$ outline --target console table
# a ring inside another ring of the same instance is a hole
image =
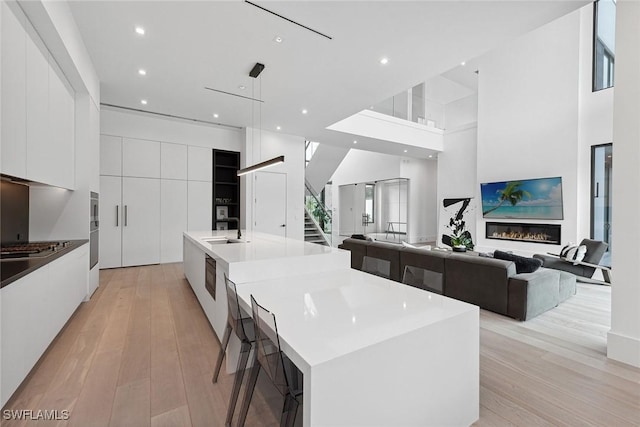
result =
[[[398,225],[398,233],[400,233],[400,226],[403,225],[407,226],[407,223],[405,222],[391,221],[386,222],[388,223],[386,231],[385,238],[387,238],[389,233],[391,233],[395,236],[396,232],[394,228],[394,224]]]

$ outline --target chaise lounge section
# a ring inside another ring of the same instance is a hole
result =
[[[541,268],[531,273],[516,273],[516,264],[512,261],[449,252],[407,248],[398,245],[354,239],[347,239],[338,247],[351,251],[352,268],[361,270],[363,257],[368,256],[391,261],[391,280],[401,281],[405,266],[419,267],[442,275],[442,293],[446,296],[477,305],[481,308],[520,320],[528,320],[554,307],[576,293],[576,278],[573,274],[556,270]]]

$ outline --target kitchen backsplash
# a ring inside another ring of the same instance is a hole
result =
[[[0,244],[5,244],[23,242],[28,242],[29,238],[29,186],[2,180],[0,183]]]

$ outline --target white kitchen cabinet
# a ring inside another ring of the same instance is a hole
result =
[[[122,194],[123,213],[122,242],[122,265],[127,266],[155,264],[160,262],[160,179],[123,177]]]
[[[199,181],[212,182],[213,178],[212,173],[213,169],[212,164],[212,149],[208,148],[192,146],[188,146],[188,180]]]
[[[73,91],[55,62],[50,58],[49,65],[48,101],[49,105],[48,139],[38,152],[40,168],[46,166],[46,182],[61,187],[71,189],[75,188],[75,99]],[[28,163],[33,159],[29,158]]]
[[[173,180],[161,179],[161,209],[160,213],[161,221],[161,226],[160,263],[182,262],[182,244],[183,232],[187,230],[188,223],[187,218],[187,180]]]
[[[82,301],[86,293],[89,262],[88,243],[80,247],[6,286],[0,290],[1,340],[2,355],[1,362],[2,381],[0,394],[1,398],[0,407],[6,403],[71,316]]]
[[[100,135],[100,175],[122,176],[122,138],[117,136],[104,135]]]
[[[26,163],[26,179],[69,189],[75,189],[75,95],[71,87],[32,26],[27,19],[26,24]]]
[[[1,173],[72,190],[75,186],[75,93],[51,56],[45,45],[16,2],[4,2],[0,3],[2,8],[1,42],[2,72],[1,98],[2,106],[2,150]]]
[[[100,268],[113,268],[127,266],[155,264],[160,262],[160,179],[105,176],[100,176],[101,195],[100,222]]]
[[[212,230],[212,182],[190,181],[188,183],[188,230]]]
[[[144,178],[160,178],[160,142],[127,138],[123,138],[122,173],[123,176]]]
[[[167,143],[161,143],[161,178],[168,179],[187,180],[187,146],[179,144]]]
[[[183,256],[182,247],[182,233],[187,230],[211,230],[212,223],[212,149],[189,146],[182,144],[160,142],[102,134],[100,138],[100,196],[101,200],[100,225],[100,268],[108,268],[159,263],[180,262]]]
[[[16,3],[2,1],[0,5],[2,9],[1,14],[0,38],[1,72],[1,134],[1,172],[15,177],[26,178],[26,33],[24,28],[26,18]]]
[[[31,25],[27,20],[26,55],[26,139],[27,161],[27,178],[39,182],[48,183],[48,173],[51,167],[46,154],[51,150],[46,145],[50,143],[49,126],[49,76],[48,51]]]
[[[122,266],[122,212],[123,208],[122,203],[122,178],[113,176],[101,176],[100,179],[100,233],[99,246],[100,268],[113,268]]]

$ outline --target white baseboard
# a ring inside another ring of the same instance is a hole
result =
[[[632,337],[617,333],[613,331],[609,331],[607,335],[607,357],[614,360],[628,364],[633,366],[640,367],[640,338]]]

